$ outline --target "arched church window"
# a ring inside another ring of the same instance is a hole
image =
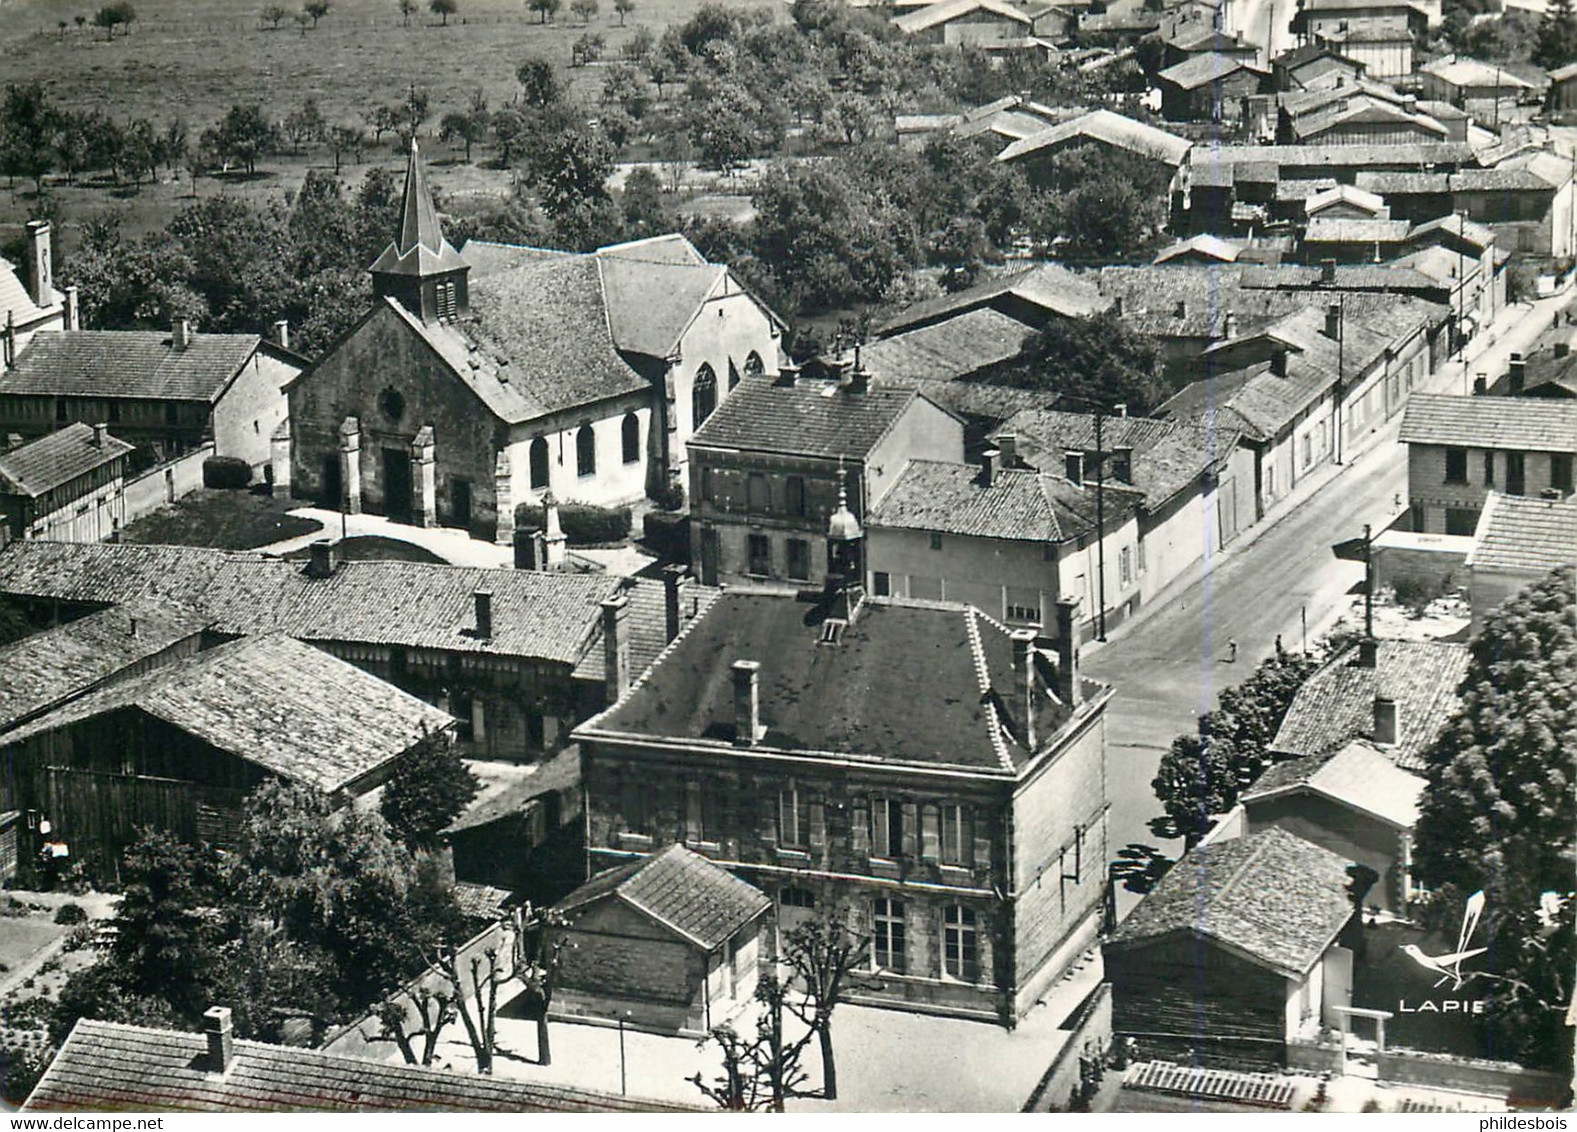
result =
[[[692,394],[693,408],[693,427],[698,428],[711,414],[717,406],[717,382],[715,373],[708,364],[703,363],[696,373]]]

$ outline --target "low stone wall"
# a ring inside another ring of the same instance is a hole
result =
[[[1423,588],[1431,598],[1454,586],[1465,583],[1467,578],[1464,562],[1473,545],[1471,537],[1422,534],[1409,532],[1385,532],[1375,543],[1375,580],[1378,587],[1394,587],[1400,582]]]
[[[202,472],[203,462],[215,453],[211,441],[173,460],[149,469],[134,479],[126,480],[124,486],[125,512],[123,524],[128,524],[186,496],[203,486]]]
[[[1308,1042],[1291,1042],[1287,1048],[1287,1068],[1291,1070],[1316,1075],[1324,1073],[1339,1075],[1344,1071],[1344,1051],[1340,1045]]]
[[[1066,1111],[1073,1095],[1080,1083],[1080,1056],[1097,1058],[1104,1064],[1112,1035],[1112,1000],[1110,983],[1102,981],[1062,1027],[1068,1034],[1066,1041],[1024,1106],[1024,1111],[1036,1110],[1043,1104],[1051,1111]]]
[[[1513,1063],[1468,1059],[1412,1050],[1392,1049],[1378,1055],[1379,1080],[1383,1083],[1405,1084],[1457,1091],[1505,1099],[1513,1107],[1562,1107],[1571,1096],[1570,1079],[1559,1074],[1527,1069]]]

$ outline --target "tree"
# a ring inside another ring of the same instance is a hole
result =
[[[402,26],[409,26],[411,18],[417,7],[416,0],[398,0],[398,4],[402,19]]]
[[[398,758],[383,792],[380,808],[393,833],[412,849],[434,847],[441,832],[474,798],[480,786],[479,781],[466,764],[449,736],[424,734],[421,740]]]
[[[616,106],[634,120],[639,120],[644,116],[650,103],[650,94],[645,81],[641,74],[632,66],[622,64],[610,68],[605,76],[601,94],[601,101],[604,106]]]
[[[36,193],[43,193],[44,179],[53,166],[55,136],[61,119],[57,110],[50,104],[42,87],[36,83],[27,85],[12,84],[7,86],[3,105],[0,109],[0,156],[8,177],[23,176],[34,180]]]
[[[330,128],[327,135],[327,140],[335,161],[334,172],[336,176],[340,175],[342,160],[345,154],[353,152],[359,164],[365,134],[360,128],[352,125],[339,124]]]
[[[1577,10],[1574,10],[1573,0],[1551,0],[1540,22],[1532,55],[1533,62],[1546,69],[1555,69],[1577,60]]]
[[[438,1043],[445,1027],[459,1018],[453,996],[449,990],[435,991],[427,987],[405,988],[404,993],[419,1024],[412,1029],[406,1007],[400,1003],[397,996],[380,1004],[376,1012],[381,1030],[377,1036],[367,1036],[368,1041],[393,1041],[407,1064],[430,1066],[435,1058]],[[416,1038],[422,1038],[422,1049],[419,1056],[413,1043]]]
[[[125,2],[117,2],[102,6],[94,16],[94,26],[106,29],[108,40],[113,40],[116,27],[122,27],[129,33],[130,25],[137,17],[136,10],[132,4]]]
[[[237,105],[231,107],[224,118],[205,138],[220,157],[227,162],[237,162],[244,165],[249,175],[255,174],[257,159],[273,151],[277,144],[278,129],[265,117],[261,104]]]
[[[330,0],[306,0],[303,6],[303,13],[311,19],[312,27],[316,28],[319,20],[329,12],[332,5]]]
[[[448,113],[441,119],[439,135],[442,140],[452,143],[458,141],[464,145],[466,162],[470,164],[473,145],[486,140],[491,122],[491,116],[484,92],[479,87],[473,94],[466,111]]]
[[[627,15],[634,11],[636,7],[636,0],[613,0],[613,7],[619,19],[619,26],[624,27]]]
[[[307,144],[323,140],[327,130],[327,123],[314,98],[309,97],[286,118],[283,124],[283,131],[298,151]]]
[[[457,0],[429,0],[429,10],[441,18],[441,25],[446,27],[449,16],[455,14],[458,9]]]
[[[292,18],[299,30],[301,37],[304,38],[312,26],[312,19],[310,15],[304,11],[299,11],[294,14]]]
[[[260,19],[270,24],[272,30],[278,30],[279,25],[289,14],[287,9],[281,5],[272,5],[265,8],[260,14]]]
[[[530,132],[530,123],[521,111],[511,106],[506,106],[493,114],[491,123],[494,143],[498,150],[499,162],[504,167],[509,167],[520,147]]]
[[[186,121],[179,117],[166,124],[159,137],[158,151],[161,163],[172,173],[179,167],[183,165],[190,149],[189,131]]]
[[[670,231],[672,226],[662,199],[662,187],[660,178],[650,167],[642,166],[632,171],[625,180],[621,202],[625,225],[632,239]]]
[[[411,84],[406,96],[397,109],[400,119],[397,128],[400,132],[402,148],[408,147],[412,138],[418,134],[421,126],[430,115],[431,96],[428,89]]]
[[[571,0],[570,7],[572,14],[584,25],[588,25],[599,12],[598,0]]]
[[[869,938],[852,931],[840,914],[803,923],[791,932],[786,941],[785,960],[801,992],[801,998],[788,997],[785,1002],[789,1010],[819,1039],[823,1073],[823,1098],[829,1100],[837,1099],[837,1080],[831,1032],[833,1012],[855,986],[855,973],[863,969],[867,961]]]
[[[534,909],[528,904],[518,914],[516,931],[517,951],[514,971],[523,985],[526,1010],[536,1021],[539,1065],[546,1066],[552,1064],[548,1018],[568,939],[564,932],[567,917],[551,908]]]
[[[632,62],[640,62],[649,59],[655,43],[655,38],[649,29],[643,25],[638,25],[622,48],[623,57]]]
[[[1160,359],[1153,339],[1135,331],[1119,316],[1106,311],[1087,316],[1053,320],[1027,343],[1025,361],[1001,375],[1004,382],[1069,397],[1064,406],[1073,411],[1085,411],[1085,401],[1101,404],[1110,412],[1119,404],[1125,404],[1129,412],[1142,416],[1165,399],[1169,391],[1160,374]]]
[[[728,1023],[713,1028],[699,1044],[703,1048],[709,1040],[719,1046],[723,1061],[723,1075],[709,1084],[699,1073],[688,1079],[720,1108],[730,1111],[783,1111],[787,1098],[796,1094],[806,1075],[799,1062],[812,1034],[808,1032],[796,1041],[787,1040],[782,1023],[788,987],[774,972],[762,972],[754,996],[761,1006],[753,1038],[746,1039]]]
[[[605,37],[600,34],[587,32],[576,39],[572,46],[572,66],[583,66],[598,61],[606,47]]]
[[[452,938],[442,943],[434,966],[448,982],[449,992],[472,1049],[479,1075],[491,1075],[496,1052],[496,1025],[499,987],[515,976],[506,966],[500,949],[508,944],[502,936],[499,942],[484,948],[480,955],[473,954],[462,958],[458,945]]]
[[[562,0],[528,0],[527,6],[529,10],[539,14],[539,23],[544,24],[554,17],[562,6]]]
[[[1577,568],[1559,568],[1509,600],[1490,617],[1471,645],[1471,657],[1461,687],[1461,705],[1427,755],[1427,778],[1416,831],[1414,873],[1425,886],[1451,887],[1457,896],[1448,912],[1455,918],[1464,893],[1485,892],[1489,1002],[1485,1010],[1495,1042],[1531,1066],[1570,1070],[1572,1037],[1561,1019],[1572,997],[1577,958],[1574,937],[1573,875],[1577,872],[1577,814],[1573,790],[1577,774]]]
[[[374,134],[374,144],[380,143],[384,133],[398,130],[404,117],[397,106],[383,105],[374,108],[366,117],[367,124]]]
[[[1215,815],[1227,812],[1236,804],[1238,789],[1236,776],[1229,768],[1232,750],[1229,739],[1204,729],[1198,734],[1179,735],[1161,760],[1152,787],[1165,812],[1164,825],[1158,832],[1168,838],[1182,837],[1190,849],[1213,827]]]
[[[522,105],[528,108],[542,108],[558,104],[563,99],[563,89],[558,80],[552,64],[542,58],[532,58],[521,64],[516,73],[517,80],[522,89],[521,96]]]
[[[222,901],[223,867],[215,855],[182,842],[172,832],[148,830],[124,854],[121,869],[125,891],[116,915],[117,932],[111,953],[127,989],[134,994],[165,999],[179,1014],[200,1014],[210,1000],[210,989],[216,977],[223,930],[218,908]]]
[[[556,219],[566,216],[585,203],[606,203],[609,199],[606,183],[613,170],[613,155],[608,142],[599,134],[583,127],[570,126],[542,139],[527,156],[527,167],[546,213]]]

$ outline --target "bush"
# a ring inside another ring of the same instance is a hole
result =
[[[662,509],[668,511],[683,511],[686,504],[686,498],[685,491],[682,485],[676,482],[669,482],[650,493],[650,497]]]
[[[631,525],[631,513],[629,507],[605,508],[589,504],[567,503],[558,506],[560,523],[570,546],[580,546],[619,542],[628,537]],[[516,509],[516,524],[519,529],[532,528],[545,529],[545,511],[540,505],[522,504]]]
[[[84,923],[72,929],[67,935],[62,946],[62,950],[67,953],[81,950],[92,946],[97,938],[97,929],[92,923]]]
[[[648,511],[644,517],[644,543],[648,549],[666,561],[686,563],[690,560],[689,525],[687,515],[679,512],[665,511]]]
[[[203,482],[205,487],[217,489],[244,489],[250,485],[252,474],[251,466],[244,460],[234,457],[213,456],[203,460]]]
[[[86,911],[76,903],[68,902],[59,907],[54,917],[54,923],[62,925],[76,925],[85,923],[88,919]]]

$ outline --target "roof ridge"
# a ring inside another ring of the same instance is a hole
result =
[[[1004,770],[1011,772],[1015,771],[1003,734],[1004,727],[996,706],[992,683],[977,618],[990,618],[974,605],[965,605],[964,610],[967,635],[986,712],[988,735],[992,748]]]

